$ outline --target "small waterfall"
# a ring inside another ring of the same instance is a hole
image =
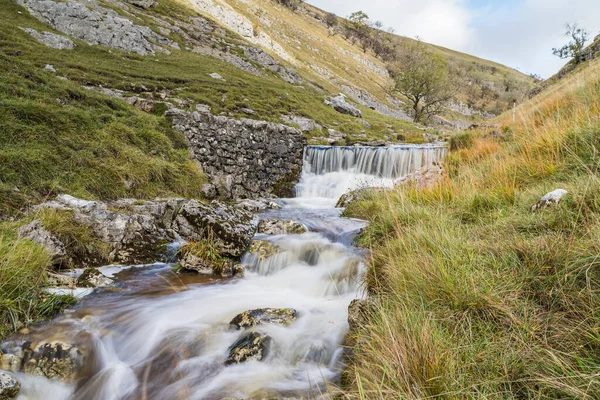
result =
[[[349,147],[309,146],[305,148],[303,172],[301,180],[297,187],[297,197],[306,198],[337,199],[346,192],[363,187],[381,186],[386,187],[392,187],[395,181],[419,169],[439,162],[445,157],[447,150],[446,145],[410,145],[406,144],[383,147]]]

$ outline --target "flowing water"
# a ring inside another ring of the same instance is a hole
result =
[[[311,230],[308,234],[275,236],[258,235],[257,239],[272,242],[280,250],[264,260],[247,253],[242,261],[248,267],[244,278],[230,279],[203,276],[193,273],[174,274],[171,264],[162,263],[126,268],[110,266],[100,270],[119,281],[118,287],[98,290],[81,300],[78,306],[31,333],[29,340],[57,338],[77,343],[84,343],[92,350],[89,365],[79,384],[71,386],[19,374],[23,387],[20,399],[173,399],[272,398],[292,397],[315,398],[327,389],[326,382],[335,382],[341,371],[342,340],[347,331],[347,307],[353,299],[361,296],[360,276],[364,268],[361,251],[350,244],[354,236],[367,223],[340,217],[341,210],[332,207],[346,190],[366,185],[391,185],[393,181],[423,166],[440,160],[446,150],[431,146],[399,146],[386,148],[342,148],[310,147],[306,149],[303,174],[294,199],[278,199],[282,209],[268,211],[258,217],[273,219],[290,219],[302,222]],[[244,333],[230,328],[229,321],[239,313],[250,309],[268,308],[296,308],[299,317],[289,326],[261,325],[256,329],[272,337],[271,348],[265,360],[225,366],[229,348]]]

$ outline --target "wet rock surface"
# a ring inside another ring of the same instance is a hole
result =
[[[217,189],[221,197],[232,199],[270,197],[276,196],[287,197],[293,196],[293,189],[301,174],[303,153],[306,139],[299,130],[283,125],[248,119],[238,120],[222,116],[214,116],[209,113],[188,113],[182,110],[174,109],[165,113],[175,128],[185,134],[189,141],[194,158],[198,161]]]
[[[256,309],[243,312],[239,314],[230,321],[230,324],[237,329],[254,327],[258,325],[267,324],[274,324],[288,326],[295,321],[298,316],[298,312],[294,309],[288,308],[262,308],[260,309]]]
[[[115,283],[112,279],[105,276],[98,270],[94,268],[87,268],[77,280],[75,284],[79,287],[88,288],[105,287],[113,285]]]
[[[245,210],[250,212],[254,212],[254,213],[272,209],[281,209],[281,206],[274,202],[267,199],[260,199],[256,200],[250,199],[242,199],[244,200],[237,201],[236,204],[237,207]]]
[[[6,372],[0,371],[0,400],[9,400],[16,399],[19,393],[21,388],[21,384],[15,377],[11,375]]]
[[[267,357],[273,339],[268,335],[257,332],[252,332],[243,336],[229,348],[229,355],[225,363],[226,365],[235,364],[251,361],[261,361]]]
[[[68,383],[72,383],[76,381],[83,368],[86,364],[87,355],[85,351],[81,348],[63,341],[44,341],[36,343],[29,341],[16,341],[4,343],[0,347],[2,354],[3,365],[8,363],[12,370],[34,375],[38,375],[54,380],[58,380]]]
[[[260,261],[267,259],[283,251],[281,247],[276,244],[272,242],[259,240],[254,240],[251,246],[248,251],[249,254],[254,256]]]
[[[300,234],[308,232],[308,228],[303,224],[295,221],[289,220],[280,220],[270,219],[268,220],[261,220],[258,225],[258,233],[273,235],[294,234]]]

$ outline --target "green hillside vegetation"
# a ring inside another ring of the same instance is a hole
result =
[[[409,398],[595,399],[600,397],[600,293],[599,236],[600,228],[600,182],[598,175],[600,136],[600,63],[595,62],[551,90],[520,107],[514,124],[508,116],[499,119],[503,126],[501,138],[486,137],[487,131],[465,133],[446,160],[447,177],[431,189],[418,190],[410,186],[383,193],[374,193],[346,210],[347,215],[372,221],[359,243],[372,251],[366,284],[372,300],[367,322],[349,339],[356,344],[354,357],[344,377],[348,398]],[[560,187],[570,192],[558,206],[532,212],[531,207],[545,194]]]

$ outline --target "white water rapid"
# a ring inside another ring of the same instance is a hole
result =
[[[305,224],[311,232],[297,235],[258,235],[256,239],[272,242],[279,250],[265,259],[247,253],[242,260],[247,269],[244,278],[228,279],[202,276],[195,273],[173,273],[171,264],[160,263],[121,270],[112,266],[100,270],[112,273],[119,283],[117,288],[99,290],[84,298],[76,308],[33,331],[28,340],[50,340],[54,338],[89,345],[91,355],[85,375],[77,385],[65,385],[37,377],[18,375],[22,383],[21,400],[198,399],[248,398],[273,399],[287,397],[314,399],[327,392],[327,382],[336,382],[341,370],[343,337],[347,332],[347,309],[350,302],[361,295],[360,276],[364,268],[361,251],[351,245],[354,235],[367,224],[363,221],[341,218],[341,210],[331,207],[346,190],[367,184],[391,184],[394,180],[429,163],[440,161],[445,149],[429,146],[397,146],[386,148],[340,148],[310,147],[306,149],[304,169],[296,198],[276,200],[284,208],[260,214],[259,218],[296,220]],[[225,365],[229,347],[245,333],[231,328],[229,322],[240,312],[260,308],[287,308],[298,310],[298,319],[288,326],[262,324],[254,329],[273,338],[271,347],[265,360]]]
[[[297,196],[304,199],[313,198],[313,204],[332,205],[346,192],[363,187],[392,187],[397,180],[421,168],[441,161],[446,154],[448,148],[444,145],[411,145],[407,144],[384,147],[344,147],[310,146],[305,149],[302,180],[297,187]]]

